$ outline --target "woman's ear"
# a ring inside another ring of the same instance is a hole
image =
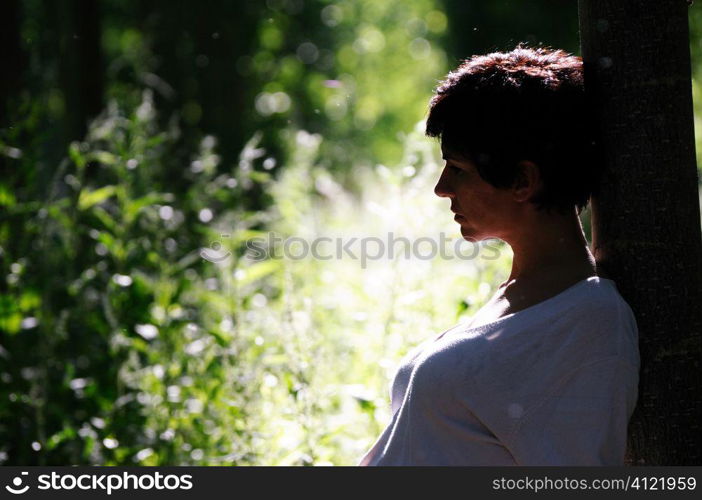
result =
[[[524,160],[517,163],[517,173],[512,188],[512,190],[515,201],[524,202],[531,200],[542,188],[542,181],[540,171],[537,165],[530,161]]]

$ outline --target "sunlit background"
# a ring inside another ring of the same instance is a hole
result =
[[[347,255],[333,259],[254,258],[246,242],[274,233],[282,238],[408,238],[460,238],[446,201],[432,195],[441,165],[437,143],[424,138],[422,122],[435,83],[463,57],[492,50],[509,50],[521,41],[578,51],[577,2],[436,0],[294,0],[185,2],[8,0],[1,23],[6,54],[1,96],[0,257],[0,464],[175,464],[354,465],[389,420],[388,384],[399,358],[420,341],[444,330],[476,311],[508,274],[511,252],[496,243],[467,259],[405,257],[400,244],[394,257],[365,261]],[[698,160],[702,151],[702,14],[697,6],[690,9]]]

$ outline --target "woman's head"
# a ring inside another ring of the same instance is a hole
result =
[[[508,188],[513,186],[525,162],[537,165],[542,187],[529,201],[538,208],[566,213],[576,207],[582,211],[597,183],[599,171],[592,153],[592,141],[583,86],[582,60],[563,51],[544,48],[528,48],[520,45],[511,52],[475,56],[466,60],[439,85],[431,101],[426,127],[427,135],[441,138],[442,150],[472,163],[485,181],[497,188]]]

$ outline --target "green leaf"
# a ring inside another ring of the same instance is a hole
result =
[[[94,160],[106,165],[113,165],[117,163],[118,157],[112,153],[105,151],[94,151],[90,153],[90,159]]]
[[[65,441],[70,440],[76,437],[76,433],[74,429],[66,425],[62,430],[52,435],[47,441],[46,446],[47,450],[51,450],[55,448],[60,444]]]
[[[15,205],[16,199],[13,193],[4,184],[0,184],[0,206],[11,207]]]
[[[152,193],[128,202],[125,207],[125,222],[130,223],[142,209],[157,203],[172,202],[174,198],[171,193]]]
[[[103,202],[107,199],[115,194],[116,187],[112,185],[110,185],[91,191],[82,190],[79,197],[78,208],[81,210],[85,210],[95,205]]]
[[[101,207],[97,206],[91,213],[101,222],[105,229],[106,229],[112,233],[115,233],[116,225],[111,215]]]
[[[40,305],[41,301],[40,295],[33,289],[27,289],[21,294],[19,302],[19,309],[22,311],[27,312],[37,308]]]
[[[72,142],[69,147],[69,157],[75,164],[81,171],[87,162],[85,157],[80,150],[80,142]]]
[[[266,172],[255,171],[251,171],[249,174],[249,178],[253,181],[259,183],[264,183],[268,182],[271,178],[270,174]]]
[[[255,263],[243,269],[241,269],[242,273],[238,274],[237,281],[238,285],[241,286],[251,283],[266,276],[271,274],[280,269],[280,262],[272,260],[267,260],[261,262]]]
[[[155,147],[165,142],[167,138],[167,134],[163,133],[154,136],[150,138],[146,141],[144,145],[145,149],[150,149]]]
[[[0,316],[0,329],[10,334],[15,334],[19,331],[21,327],[21,323],[23,318],[21,314],[17,313],[12,313],[4,316]]]

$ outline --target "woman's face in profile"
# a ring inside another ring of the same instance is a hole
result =
[[[472,161],[447,149],[442,144],[442,156],[446,163],[434,191],[437,196],[447,198],[451,201],[450,210],[455,213],[454,219],[460,226],[461,233],[466,240],[473,241],[479,241],[490,238],[502,238],[513,224],[513,211],[515,207],[515,203],[507,189],[496,188],[483,179]]]

